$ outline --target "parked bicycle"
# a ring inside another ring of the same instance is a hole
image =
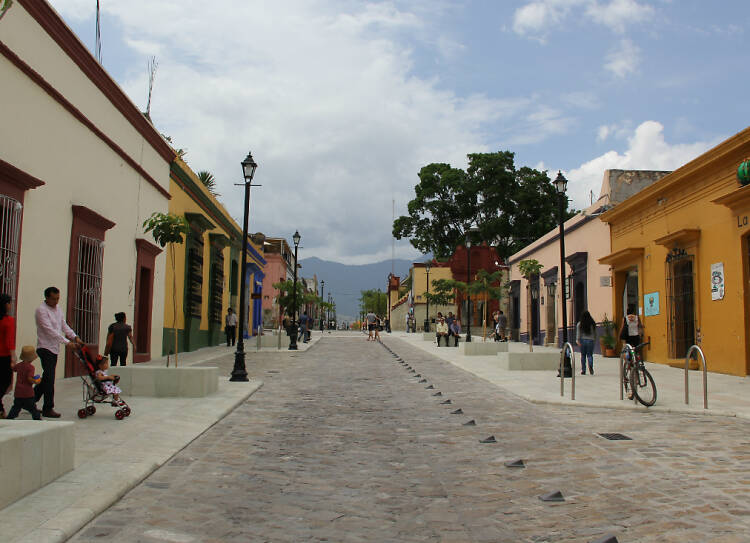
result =
[[[632,348],[635,355],[635,360],[632,360],[631,351],[626,348],[623,349],[624,359],[623,377],[624,387],[629,399],[636,398],[639,402],[645,406],[651,406],[655,404],[657,397],[657,389],[653,378],[650,373],[646,368],[641,353],[643,348],[651,342],[644,342]]]

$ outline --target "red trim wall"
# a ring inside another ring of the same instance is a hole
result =
[[[44,0],[16,0],[26,10],[81,70],[101,91],[132,125],[152,146],[166,162],[171,162],[175,155],[174,151],[163,139],[141,112],[130,100],[61,18],[53,8]]]
[[[90,120],[37,72],[21,59],[0,40],[0,53],[4,56],[55,100],[75,118],[85,126],[107,145],[166,198],[170,199],[171,195],[116,143],[107,136]]]
[[[144,362],[151,360],[151,340],[152,314],[154,291],[153,287],[155,272],[155,257],[162,252],[162,249],[144,239],[140,238],[135,240],[137,252],[135,294],[134,314],[133,323],[133,327],[146,326],[146,342],[149,349],[145,352],[135,352],[133,359],[135,363]],[[141,307],[140,302],[141,290],[145,288],[151,294],[146,301],[147,305],[147,315],[141,315]],[[143,285],[141,281],[142,269],[146,269],[150,271],[149,285]],[[137,334],[140,332],[136,329],[133,334]]]
[[[76,275],[79,252],[78,237],[85,236],[104,241],[107,230],[115,226],[113,222],[85,206],[72,205],[73,221],[71,232],[71,239],[69,255],[69,267],[67,291],[67,303],[66,318],[69,325],[74,326],[76,286]],[[66,348],[65,361],[65,378],[85,374],[82,365],[75,360],[70,350]],[[99,345],[87,345],[95,356],[99,351]]]

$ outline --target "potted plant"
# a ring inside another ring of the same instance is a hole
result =
[[[609,357],[615,357],[615,348],[617,343],[617,339],[615,335],[615,326],[614,322],[610,320],[605,313],[601,323],[603,330],[603,334],[600,339],[601,350],[603,355]]]

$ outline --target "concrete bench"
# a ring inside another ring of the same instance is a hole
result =
[[[19,420],[0,420],[0,509],[51,482],[74,468],[74,422]]]
[[[136,366],[116,367],[111,369],[110,374],[121,375],[118,385],[126,396],[169,397],[204,397],[214,393],[218,390],[219,369],[215,367],[184,367]]]
[[[461,347],[462,353],[467,356],[493,356],[502,352],[508,352],[508,342],[482,342],[480,337],[479,341],[473,341],[469,343],[464,342]]]
[[[536,371],[547,370],[558,370],[560,361],[560,352],[498,352],[500,368],[513,371],[526,370]]]

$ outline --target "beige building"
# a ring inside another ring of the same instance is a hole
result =
[[[562,303],[566,304],[568,332],[568,341],[574,344],[576,324],[585,310],[589,311],[596,322],[601,323],[605,316],[612,320],[612,279],[609,266],[599,263],[599,259],[610,253],[610,237],[609,226],[598,219],[599,215],[669,173],[660,171],[622,170],[605,170],[599,199],[589,207],[565,222],[565,269],[560,273],[561,256],[558,228],[549,232],[509,258],[511,273],[509,304],[509,323],[512,337],[517,340],[528,341],[529,319],[531,333],[535,344],[560,345],[562,341]],[[528,281],[519,274],[519,262],[535,258],[543,267],[539,275]],[[565,289],[560,288],[561,276]]]
[[[2,289],[13,296],[17,321],[17,346],[36,343],[34,310],[43,300],[43,289],[51,284],[61,289],[61,307],[72,327],[86,342],[96,347],[103,345],[115,312],[124,311],[134,328],[137,360],[145,360],[162,351],[164,255],[142,231],[142,223],[153,211],[167,212],[169,196],[169,170],[174,154],[166,142],[47,3],[42,0],[16,0],[0,19],[0,79],[3,88],[0,103],[0,199],[2,226]],[[58,359],[57,378],[77,373],[78,364],[69,354]]]

